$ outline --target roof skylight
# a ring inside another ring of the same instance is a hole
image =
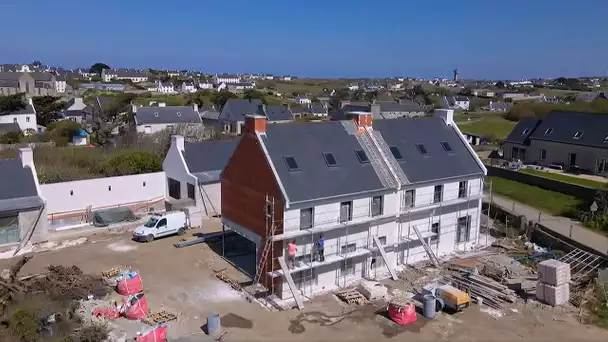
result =
[[[453,153],[453,150],[449,143],[445,141],[440,142],[441,145],[447,153]]]
[[[525,135],[529,133],[530,131],[529,127],[528,129],[527,127],[522,133],[522,135]]]
[[[424,156],[426,156],[430,155],[430,154],[426,148],[423,144],[416,144],[416,147],[420,153],[421,154]]]
[[[573,138],[575,139],[579,139],[583,136],[584,132],[582,131],[578,131],[574,134]]]
[[[327,165],[330,167],[333,167],[338,165],[337,161],[334,156],[333,153],[329,152],[325,152],[327,153],[323,153],[323,156]]]
[[[603,141],[605,143],[607,143],[608,141],[608,135],[606,135]]]
[[[544,135],[549,135],[553,132],[553,128],[549,128],[545,130]]]
[[[399,149],[395,146],[391,146],[390,149],[391,152],[396,160],[403,160],[403,157]]]
[[[354,151],[357,157],[361,163],[369,163],[370,161],[366,153],[362,150],[356,150]]]
[[[284,157],[285,162],[290,172],[291,171],[296,171],[300,170],[299,166],[295,158],[291,156],[287,157]]]

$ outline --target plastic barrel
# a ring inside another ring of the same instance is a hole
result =
[[[207,316],[207,334],[213,336],[217,335],[220,333],[221,327],[220,322],[220,318],[219,314],[213,313],[208,315]]]
[[[423,315],[426,317],[431,319],[435,317],[436,309],[436,297],[432,295],[428,294],[423,296]]]

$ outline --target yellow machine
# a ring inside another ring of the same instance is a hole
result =
[[[470,302],[470,298],[467,293],[456,288],[450,285],[442,285],[437,287],[435,291],[435,296],[439,298],[443,301],[444,307],[449,308],[454,311],[460,311],[465,308],[469,306]]]

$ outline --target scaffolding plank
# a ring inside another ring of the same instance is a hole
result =
[[[389,259],[386,254],[384,247],[380,242],[377,236],[373,236],[373,240],[381,255],[384,260],[384,262],[390,273],[393,280],[398,280],[397,274],[390,263]]]
[[[302,300],[298,292],[298,290],[294,282],[290,272],[287,266],[284,258],[280,257],[278,259],[281,269],[282,269],[284,278],[286,279],[291,292],[296,302],[298,309],[302,310],[304,307]]]
[[[426,252],[429,257],[429,258],[435,267],[439,267],[439,261],[430,247],[426,242],[423,236],[416,226],[414,224],[412,227],[415,232],[420,240],[422,245]]]

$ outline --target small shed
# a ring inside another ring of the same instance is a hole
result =
[[[74,132],[72,136],[72,143],[77,146],[83,146],[88,144],[88,140],[89,134],[86,130],[80,128]]]

